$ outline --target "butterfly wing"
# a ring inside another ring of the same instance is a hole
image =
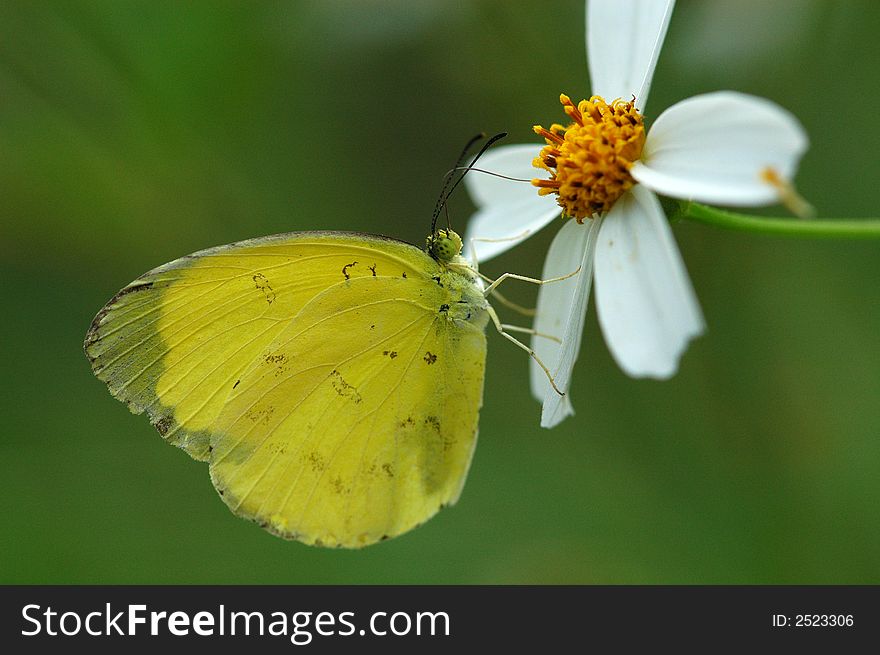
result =
[[[204,251],[156,269],[126,287],[98,314],[85,342],[96,373],[135,412],[146,412],[165,438],[210,463],[211,477],[229,508],[280,535],[309,543],[358,547],[402,533],[458,499],[475,445],[485,358],[484,320],[453,320],[445,309],[471,292],[458,278],[448,280],[438,263],[413,246],[379,237],[338,233],[298,233],[255,240]]]

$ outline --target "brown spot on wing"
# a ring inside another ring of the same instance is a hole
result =
[[[351,399],[356,405],[362,402],[362,398],[355,386],[352,385],[346,381],[338,371],[334,369],[330,372],[331,385],[340,397]]]
[[[285,454],[287,450],[286,445],[282,442],[270,442],[267,447],[268,452],[277,455],[281,455]]]
[[[258,273],[252,276],[256,289],[260,290],[264,295],[268,304],[272,304],[276,297],[276,295],[267,278],[262,273]]]
[[[164,437],[169,431],[174,424],[174,420],[171,415],[167,415],[160,418],[153,424],[159,433]]]
[[[282,353],[277,353],[275,354],[269,354],[264,357],[265,363],[276,367],[275,373],[275,377],[278,377],[284,373],[287,369],[288,358],[286,354]]]
[[[275,411],[275,407],[270,405],[260,408],[253,406],[245,412],[244,416],[254,423],[261,423],[265,425],[269,423],[270,418]]]
[[[352,492],[352,488],[346,485],[344,480],[339,476],[337,476],[330,480],[331,487],[336,494],[341,495],[347,495]]]
[[[326,468],[326,463],[324,459],[320,453],[313,451],[308,455],[308,461],[311,467],[312,471],[318,473],[323,472]]]
[[[349,268],[353,267],[359,263],[356,261],[355,261],[343,266],[342,271],[342,272],[346,280],[349,280],[351,276],[350,275],[348,271]]]

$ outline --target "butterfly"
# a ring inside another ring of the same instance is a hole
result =
[[[535,355],[505,331],[485,296],[497,283],[484,287],[479,273],[461,256],[462,240],[453,230],[435,229],[437,209],[425,249],[387,237],[351,232],[296,232],[263,237],[199,251],[156,268],[124,287],[99,311],[86,335],[84,349],[96,376],[135,413],[145,413],[165,440],[208,464],[212,484],[234,514],[252,520],[278,536],[320,546],[358,548],[402,534],[458,500],[475,450],[486,357],[485,327],[491,319],[504,336]]]

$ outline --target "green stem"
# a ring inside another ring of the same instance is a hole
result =
[[[686,219],[728,229],[774,235],[801,238],[834,239],[880,239],[880,219],[875,218],[857,219],[810,219],[767,217],[741,214],[718,209],[690,201],[682,201],[675,218]]]

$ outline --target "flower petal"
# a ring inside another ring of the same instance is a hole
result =
[[[476,250],[477,261],[484,262],[516,245],[549,223],[561,213],[554,197],[538,195],[537,189],[528,182],[517,182],[472,170],[464,180],[472,198],[479,209],[471,218],[464,236],[464,256],[471,260]],[[532,160],[540,153],[541,145],[528,144],[499,147],[486,153],[477,164],[480,169],[519,179],[543,178],[548,176],[548,172],[532,167]],[[490,239],[494,241],[474,241],[474,239]]]
[[[589,0],[587,4],[587,23],[586,36],[588,64],[593,94],[601,95],[609,102],[616,98],[628,99],[635,94],[637,108],[644,110],[657,61],[666,33],[675,0]]]
[[[548,251],[543,272],[543,279],[563,276],[581,268],[578,274],[566,280],[542,285],[539,289],[534,330],[561,338],[561,345],[547,338],[536,336],[532,338],[532,348],[553,374],[555,383],[567,395],[561,396],[553,390],[543,369],[533,360],[530,365],[530,377],[532,393],[543,404],[541,426],[550,428],[562,421],[565,417],[574,413],[569,398],[569,391],[573,367],[579,351],[591,284],[593,257],[601,219],[594,219],[583,225],[569,219],[555,237]]]
[[[472,261],[475,253],[477,262],[484,262],[511,248],[524,240],[557,218],[561,211],[558,205],[547,198],[536,195],[532,198],[515,203],[498,204],[479,210],[470,218],[464,238],[464,247],[463,256]]]
[[[476,166],[480,169],[509,177],[527,180],[550,177],[547,172],[532,166],[532,161],[539,155],[542,148],[541,144],[502,145],[491,149],[482,156]],[[528,182],[517,182],[477,171],[471,171],[466,176],[464,182],[475,204],[480,208],[496,204],[507,204],[522,198],[538,197],[537,189]]]
[[[768,169],[782,180],[792,180],[799,161],[808,146],[808,139],[801,125],[793,115],[768,100],[735,92],[724,91],[696,96],[674,105],[661,114],[650,129],[642,157],[630,170],[634,178],[658,193],[679,198],[726,205],[759,205],[777,203],[780,198],[778,187],[771,184],[765,176]]]
[[[643,186],[637,185],[617,201],[605,218],[597,243],[595,262],[596,303],[599,322],[607,344],[619,366],[630,376],[666,379],[676,372],[679,360],[690,340],[701,334],[705,327],[700,308],[667,220],[656,196]]]

